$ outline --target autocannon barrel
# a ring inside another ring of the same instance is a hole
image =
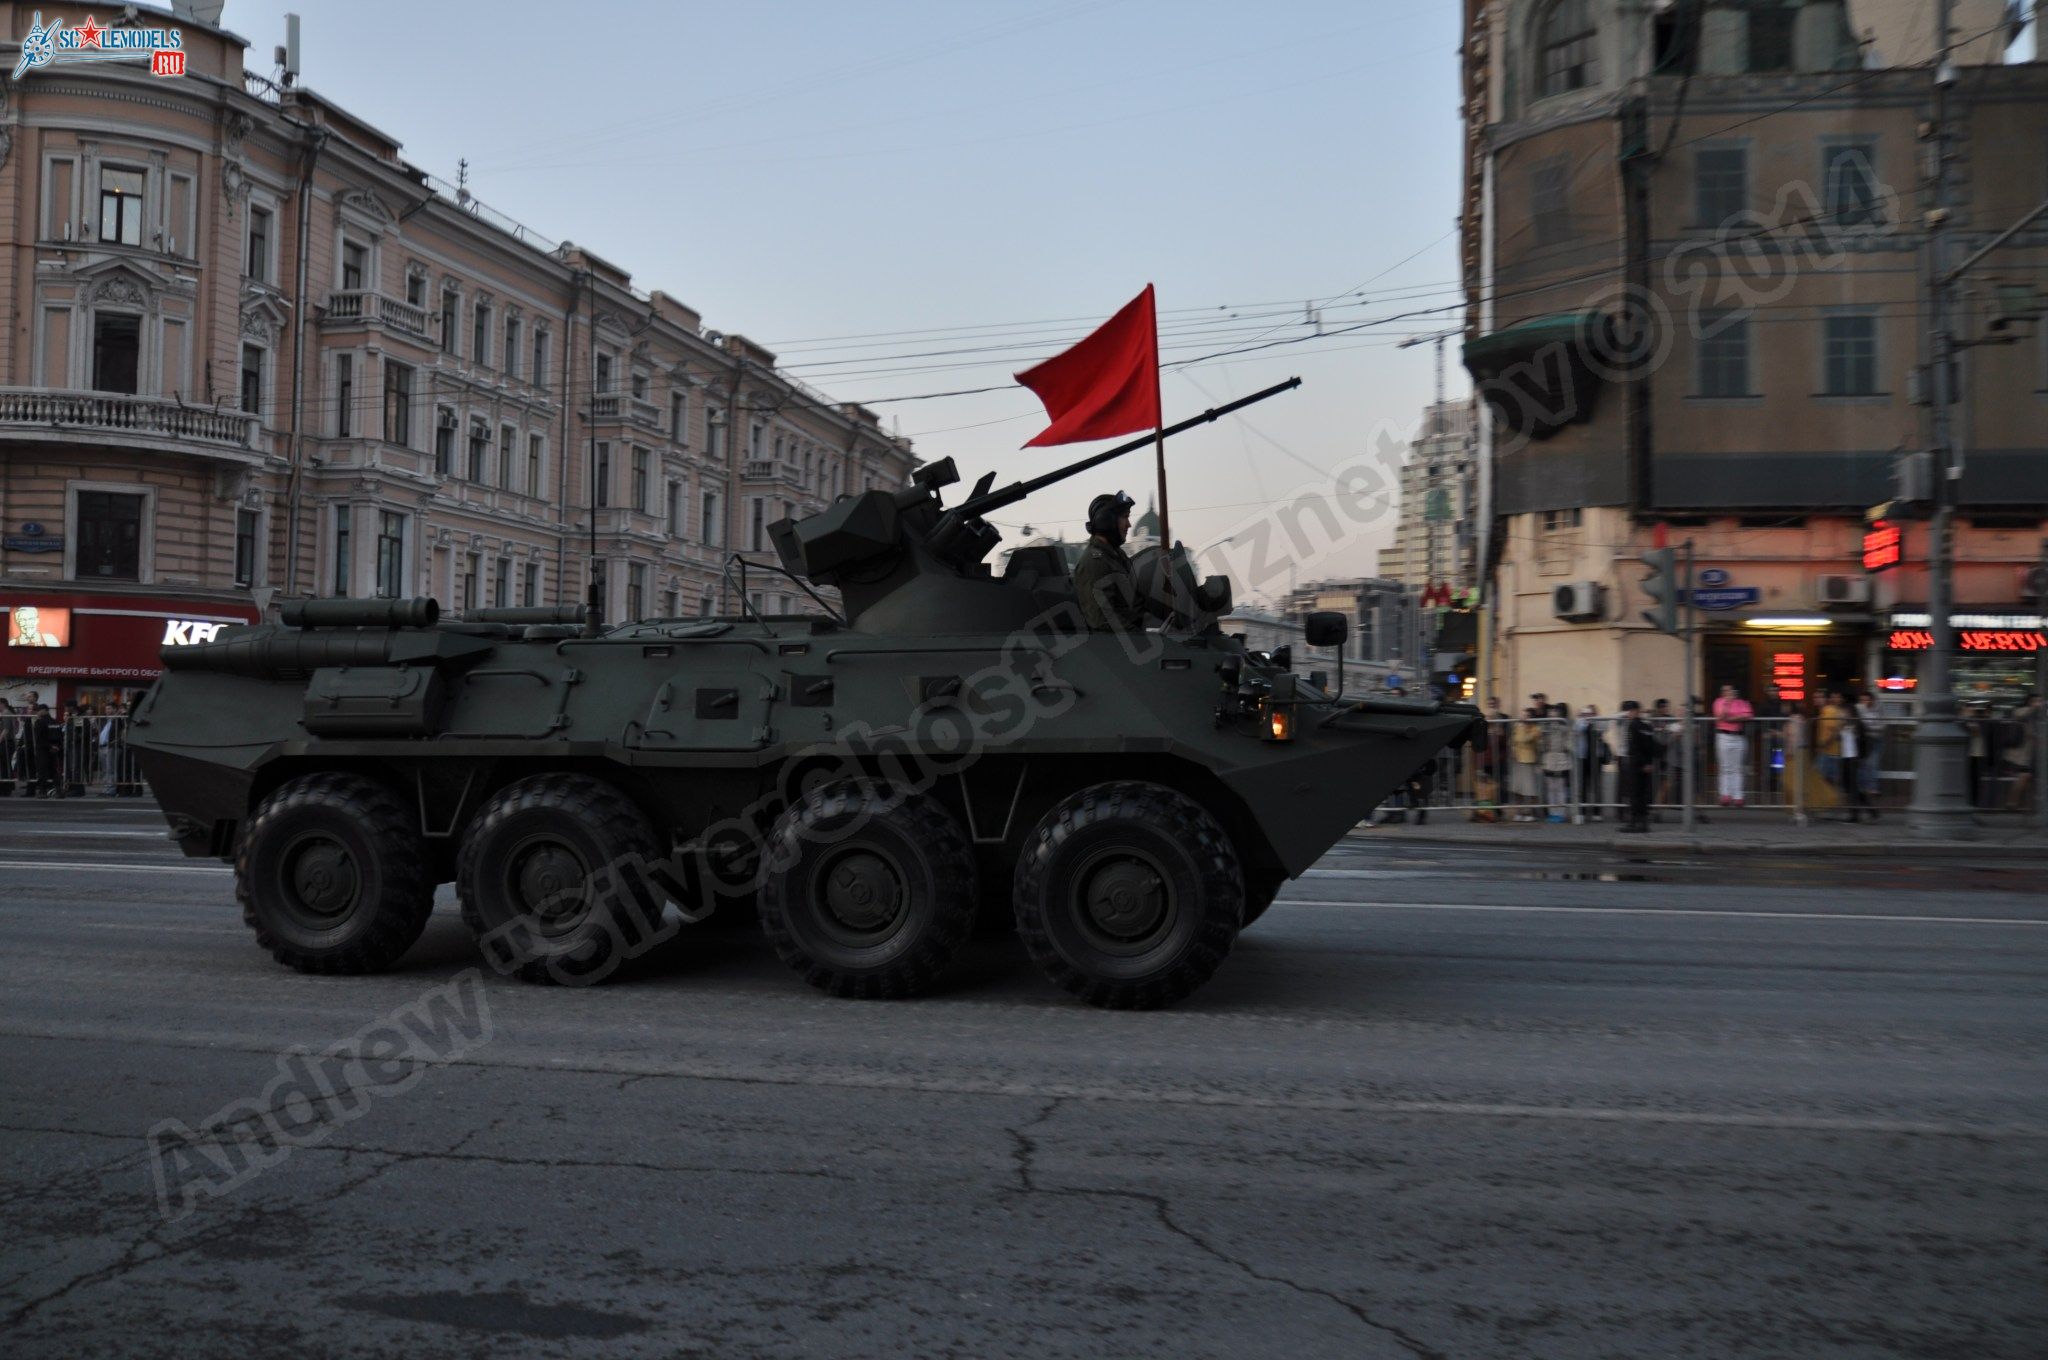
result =
[[[392,634],[386,631],[325,634],[255,629],[210,643],[164,647],[160,656],[167,670],[220,673],[272,679],[302,678],[323,667],[381,665],[389,659]]]
[[[430,597],[413,597],[406,599],[360,600],[348,599],[292,599],[280,604],[279,618],[285,625],[301,628],[421,628],[433,626],[439,615],[438,603]]]
[[[562,625],[583,623],[588,612],[587,605],[494,607],[469,611],[464,618],[473,622],[536,625]]]

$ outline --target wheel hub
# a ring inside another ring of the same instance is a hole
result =
[[[902,908],[904,893],[902,880],[894,868],[881,855],[865,850],[856,850],[839,858],[830,868],[823,880],[823,905],[842,926],[858,931],[876,930],[894,920]]]
[[[585,895],[587,872],[580,858],[567,847],[556,842],[543,842],[528,848],[517,857],[513,877],[522,907],[545,920],[571,915],[581,906]]]
[[[1141,939],[1157,928],[1167,911],[1167,884],[1156,867],[1136,856],[1113,856],[1097,864],[1083,886],[1082,903],[1091,924],[1106,935],[1123,940]]]
[[[323,836],[309,837],[295,848],[289,863],[288,880],[297,902],[308,914],[328,919],[343,914],[353,905],[359,889],[359,875],[354,859],[340,842]]]

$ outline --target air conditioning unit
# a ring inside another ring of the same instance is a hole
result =
[[[1819,578],[1817,591],[1818,603],[1823,607],[1868,606],[1872,598],[1872,582],[1866,575],[1824,575]]]
[[[1591,580],[1557,585],[1553,591],[1553,615],[1558,618],[1573,621],[1598,620],[1604,616],[1604,590],[1600,583]]]

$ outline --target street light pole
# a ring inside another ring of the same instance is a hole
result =
[[[1962,727],[1951,675],[1956,636],[1952,618],[1954,603],[1954,517],[1959,473],[1950,431],[1955,348],[1949,315],[1950,282],[1945,260],[1948,169],[1947,94],[1956,77],[1950,56],[1951,0],[1938,3],[1934,86],[1932,202],[1925,219],[1928,233],[1933,501],[1929,540],[1928,605],[1932,643],[1920,681],[1920,709],[1914,735],[1914,792],[1908,812],[1908,828],[1917,835],[1957,839],[1973,838],[1976,828],[1967,792],[1967,734]]]

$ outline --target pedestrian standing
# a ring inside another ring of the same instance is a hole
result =
[[[1967,755],[1969,802],[1972,807],[1984,807],[1990,804],[1988,784],[1994,779],[1995,766],[1992,760],[1995,734],[1988,704],[1978,703],[1970,706],[1963,721],[1968,738]]]
[[[1620,735],[1621,795],[1625,803],[1624,820],[1619,829],[1624,832],[1642,833],[1648,831],[1651,790],[1656,776],[1658,742],[1651,724],[1646,720],[1638,702],[1631,699],[1621,704],[1622,724]]]
[[[1724,684],[1712,707],[1720,804],[1724,807],[1741,807],[1744,803],[1744,770],[1747,753],[1747,733],[1754,711],[1748,701],[1742,698],[1734,684]]]
[[[1539,763],[1542,746],[1541,730],[1537,721],[1538,711],[1532,707],[1523,710],[1522,718],[1515,724],[1510,736],[1511,758],[1511,792],[1518,809],[1514,815],[1516,821],[1535,821],[1533,807],[1542,796]]]
[[[1545,816],[1550,823],[1566,822],[1571,804],[1569,783],[1573,758],[1568,705],[1560,702],[1552,704],[1542,715],[1542,746],[1540,758],[1544,784]]]
[[[1868,691],[1859,691],[1855,702],[1855,716],[1860,726],[1862,739],[1858,769],[1859,787],[1874,821],[1877,815],[1876,806],[1881,784],[1881,758],[1883,750],[1883,717],[1874,695]]]
[[[1585,820],[1598,821],[1603,819],[1604,797],[1603,780],[1604,770],[1612,758],[1596,705],[1589,704],[1582,707],[1574,724],[1574,755],[1578,764],[1580,787],[1580,814]]]
[[[2000,764],[2009,781],[2004,802],[2006,809],[2017,811],[2025,807],[2035,779],[2035,755],[2040,750],[2042,709],[2040,695],[2029,695],[2008,718],[2007,737],[1999,753]]]
[[[1844,806],[1849,809],[1845,821],[1855,823],[1866,813],[1873,822],[1878,815],[1864,791],[1860,768],[1871,743],[1857,707],[1852,706],[1846,693],[1838,691],[1834,694],[1832,708],[1841,714],[1835,733],[1839,786]]]

